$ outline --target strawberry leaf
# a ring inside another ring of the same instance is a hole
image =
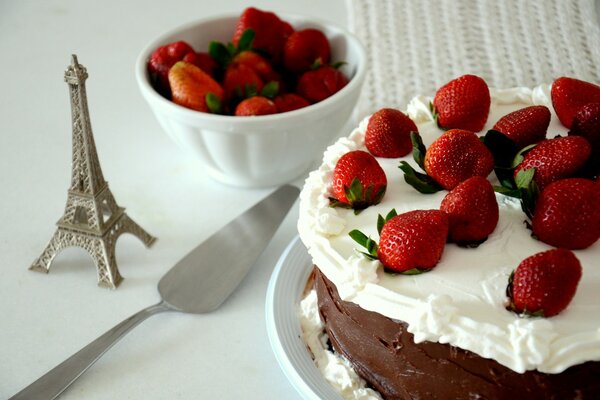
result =
[[[424,269],[418,268],[414,268],[412,269],[400,272],[399,273],[399,274],[404,275],[418,275],[427,272],[428,272],[432,269]]]
[[[275,81],[269,81],[263,88],[261,92],[261,95],[271,99],[278,95],[279,89],[279,82]]]
[[[213,41],[209,43],[209,55],[222,67],[228,65],[232,57],[229,51],[226,46],[219,42]]]
[[[247,83],[245,86],[245,98],[248,98],[253,97],[258,95],[257,87],[256,84],[251,83]]]
[[[227,44],[226,48],[231,58],[232,58],[238,53],[237,48],[234,44],[230,42],[230,43]]]
[[[338,62],[331,64],[331,67],[335,68],[333,69],[338,69],[347,64],[347,62],[343,61],[338,61]]]
[[[528,169],[524,169],[518,172],[515,179],[518,189],[521,193],[521,205],[522,209],[531,220],[535,211],[536,202],[539,196],[539,187],[533,179],[535,172],[535,168],[530,168]]]
[[[379,214],[378,216],[377,225],[377,229],[379,234],[381,234],[381,231],[386,222],[387,222],[394,217],[398,215],[395,209],[393,209],[384,217]]]
[[[211,92],[208,92],[205,97],[205,101],[208,108],[210,112],[216,114],[220,114],[222,111],[222,105],[221,100],[218,96]]]
[[[518,151],[517,146],[515,142],[499,131],[493,130],[489,130],[483,138],[483,142],[490,151],[494,158],[495,166],[504,167],[510,167],[514,158]]]
[[[518,189],[528,189],[533,179],[535,173],[535,169],[534,168],[530,168],[528,169],[523,169],[518,172],[515,178],[515,182]]]
[[[410,136],[413,148],[412,154],[415,161],[419,167],[424,170],[424,161],[426,152],[426,148],[423,143],[421,136],[418,132],[410,132]]]
[[[430,112],[431,110],[433,120],[438,127],[440,129],[445,131],[446,129],[440,126],[439,121],[439,114],[434,106],[432,102],[430,102],[429,104]]]
[[[414,188],[421,193],[426,194],[430,194],[435,193],[443,189],[437,182],[435,182],[432,178],[425,174],[417,172],[416,170],[405,161],[401,161],[399,167],[404,173],[404,180],[410,185]]]
[[[514,172],[513,161],[518,151],[517,145],[510,138],[498,131],[493,130],[489,130],[483,138],[483,143],[490,151],[494,158],[494,171],[501,185],[511,190],[516,189],[513,178],[513,170]]]
[[[377,254],[378,246],[376,242],[362,232],[356,229],[349,232],[349,236],[360,245],[366,248],[367,252],[360,252],[368,258],[373,260],[378,259]]]
[[[512,168],[516,168],[523,160],[526,153],[533,149],[537,144],[532,144],[523,148],[517,153],[512,162],[511,166]]]
[[[517,189],[513,189],[503,186],[493,186],[495,192],[506,195],[507,196],[519,199],[521,198],[521,190]]]
[[[238,42],[237,53],[247,50],[251,50],[252,43],[255,37],[255,33],[253,29],[246,29],[242,34],[240,37]]]

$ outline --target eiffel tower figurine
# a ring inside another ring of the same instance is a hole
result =
[[[33,263],[30,269],[34,271],[48,272],[53,259],[61,249],[71,246],[79,246],[86,250],[91,256],[97,268],[99,286],[115,289],[123,279],[118,271],[115,254],[116,241],[121,234],[127,232],[136,236],[149,248],[155,239],[130,218],[125,212],[124,208],[118,206],[103,176],[94,142],[88,109],[85,82],[88,76],[86,68],[78,63],[76,55],[72,55],[71,65],[65,70],[65,80],[69,86],[72,116],[72,176],[64,214],[57,223],[58,228],[42,253]]]

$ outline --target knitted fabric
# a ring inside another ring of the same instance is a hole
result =
[[[505,88],[520,86],[532,87],[541,83],[550,83],[559,76],[569,76],[600,84],[600,25],[594,0],[361,0],[348,0],[349,26],[365,46],[369,64],[367,76],[357,111],[358,116],[363,116],[383,107],[405,108],[408,101],[417,94],[433,95],[438,88],[451,79],[467,73],[475,74],[485,79],[490,87]]]

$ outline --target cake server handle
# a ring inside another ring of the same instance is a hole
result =
[[[146,308],[129,317],[87,345],[34,382],[12,397],[8,400],[54,400],[104,354],[108,350],[124,336],[135,327],[149,317],[161,312],[174,310],[163,301],[159,303]]]

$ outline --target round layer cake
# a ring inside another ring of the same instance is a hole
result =
[[[358,244],[347,234],[356,228],[377,240],[377,218],[393,209],[400,213],[412,210],[438,209],[447,191],[422,195],[405,182],[398,163],[402,159],[418,169],[411,155],[398,159],[376,158],[388,177],[387,191],[380,204],[369,207],[356,215],[353,210],[330,207],[333,169],[342,154],[358,149],[365,150],[364,135],[368,121],[366,117],[348,137],[341,138],[324,153],[323,164],[309,175],[300,196],[299,234],[316,266],[320,311],[334,348],[346,357],[359,375],[386,398],[510,398],[519,393],[529,393],[532,398],[575,398],[600,396],[600,327],[600,304],[597,293],[600,288],[600,240],[586,249],[574,251],[583,268],[583,274],[574,298],[566,310],[551,318],[523,318],[506,309],[506,288],[510,274],[526,257],[553,248],[532,237],[519,201],[496,193],[500,216],[497,227],[484,243],[476,248],[464,248],[450,243],[446,245],[441,260],[432,271],[418,275],[398,275],[385,272],[380,262],[367,259],[358,250]],[[534,88],[490,89],[491,107],[484,132],[491,128],[503,115],[530,105],[546,105],[552,114],[547,137],[567,134],[553,110],[550,98],[550,84]],[[430,106],[432,98],[419,95],[408,104],[407,113],[416,124],[425,145],[429,146],[443,131],[436,125]],[[367,357],[383,350],[396,358]],[[377,361],[400,363],[382,367]],[[377,347],[369,347],[367,337]],[[387,378],[382,371],[391,371]],[[348,318],[345,324],[339,318]]]

